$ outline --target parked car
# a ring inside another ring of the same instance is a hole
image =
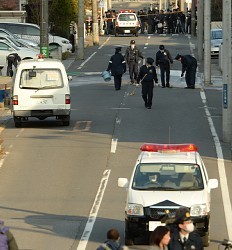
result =
[[[14,45],[6,41],[0,40],[0,66],[5,66],[6,64],[6,59],[9,54],[13,53],[17,53],[20,57],[22,60],[29,59],[34,59],[38,58],[38,52],[27,48],[21,47],[22,48],[17,47]]]
[[[26,47],[29,46],[37,48],[39,47],[39,44],[30,40],[21,38],[16,35],[15,35],[9,31],[5,29],[1,28],[0,29],[0,35],[3,35],[11,37],[18,42],[25,45]]]
[[[212,29],[211,32],[211,56],[219,56],[219,50],[222,43],[223,38],[223,34],[222,29]]]
[[[0,22],[0,28],[3,28],[20,37],[20,38],[27,39],[31,40],[35,42],[40,43],[40,28],[38,25],[30,23],[22,23],[4,22]],[[49,33],[48,35],[49,37],[49,45],[53,44],[58,45],[62,47],[62,52],[70,51],[71,53],[72,47],[72,46],[68,39],[62,37],[56,36],[54,36]]]

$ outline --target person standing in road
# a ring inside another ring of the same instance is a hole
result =
[[[133,83],[136,82],[138,74],[138,64],[139,58],[143,59],[143,56],[140,50],[136,47],[135,40],[131,40],[130,45],[131,46],[127,48],[125,55],[125,59],[129,67],[130,81],[131,84],[135,84]]]
[[[108,230],[107,235],[107,240],[101,245],[96,249],[98,250],[121,250],[122,248],[121,249],[120,239],[120,235],[118,231],[118,230],[113,228],[113,229]]]
[[[168,247],[167,247],[170,240],[170,229],[166,226],[159,226],[155,228],[155,230],[151,233],[150,240],[150,245],[153,246],[149,249],[154,250],[168,250]]]
[[[111,71],[111,75],[114,76],[114,80],[115,90],[120,90],[121,88],[122,75],[126,72],[126,62],[123,56],[120,52],[121,52],[121,47],[116,47],[115,50],[115,54],[112,56],[111,57],[108,66],[107,71]]]
[[[175,219],[174,223],[169,225],[168,225],[171,231],[171,239],[169,243],[168,249],[171,250],[189,250],[193,249],[198,250],[203,250],[203,243],[201,238],[199,234],[195,232],[194,231],[194,226],[192,221],[190,217],[190,212],[188,208],[186,207],[180,207],[176,212]]]
[[[156,66],[158,66],[160,67],[160,71],[161,77],[162,88],[165,88],[165,86],[169,88],[170,88],[170,62],[172,65],[173,61],[173,60],[170,53],[167,49],[165,49],[164,45],[160,45],[159,47],[159,51],[156,54]],[[165,73],[166,75],[166,85],[165,82]]]
[[[181,77],[183,77],[185,72],[185,78],[187,87],[185,88],[190,89],[195,89],[196,70],[197,68],[197,61],[194,57],[190,55],[185,55],[183,56],[179,54],[175,57],[175,59],[180,61],[182,65],[182,70]]]
[[[1,219],[0,222],[0,249],[3,250],[17,250],[19,249],[17,245],[16,241],[13,235],[10,231],[9,228],[4,226],[4,223]]]
[[[156,70],[154,66],[153,65],[154,60],[151,58],[147,58],[146,63],[146,65],[141,66],[138,76],[137,81],[138,85],[141,81],[142,87],[142,97],[144,101],[145,105],[145,108],[150,109],[151,109],[153,96],[154,81],[154,79],[157,84],[158,82],[158,80]]]

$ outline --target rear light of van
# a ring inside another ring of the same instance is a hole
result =
[[[14,95],[13,98],[13,105],[18,105],[18,95]]]
[[[71,95],[67,94],[65,96],[65,104],[70,104],[71,102],[70,96]]]

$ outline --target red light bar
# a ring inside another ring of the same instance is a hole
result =
[[[194,152],[198,151],[198,149],[196,145],[189,143],[191,144],[160,144],[144,143],[140,148],[141,151],[156,152]]]

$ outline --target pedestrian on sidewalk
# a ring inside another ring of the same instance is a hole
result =
[[[155,230],[151,233],[150,240],[150,245],[153,246],[149,249],[154,250],[168,250],[168,247],[167,247],[170,240],[170,229],[166,226],[159,226],[155,228]]]
[[[156,66],[159,66],[160,68],[161,79],[162,87],[163,88],[167,87],[170,88],[170,63],[173,64],[173,60],[171,55],[169,51],[166,49],[165,49],[164,45],[160,45],[159,47],[159,51],[156,54]],[[165,82],[165,74],[166,76],[166,85]]]
[[[197,68],[197,61],[194,57],[190,55],[185,55],[183,56],[179,54],[175,57],[175,59],[180,61],[182,65],[182,70],[181,77],[183,77],[185,72],[185,78],[187,87],[185,88],[190,89],[195,89],[196,70]]]
[[[123,56],[120,52],[121,52],[121,47],[116,47],[115,50],[115,54],[112,56],[111,57],[108,66],[107,71],[111,71],[111,75],[114,76],[114,82],[115,90],[120,90],[121,88],[122,76],[126,71],[126,62]]]
[[[0,249],[3,250],[17,250],[19,249],[17,245],[16,241],[13,235],[10,231],[9,228],[4,226],[4,223],[1,219],[0,222]]]
[[[113,228],[113,229],[108,230],[107,235],[107,240],[96,249],[98,250],[121,250],[120,235],[118,231],[118,230]]]
[[[194,232],[194,226],[192,221],[190,217],[190,212],[188,208],[186,207],[181,207],[176,211],[174,223],[173,223],[167,226],[171,229],[171,239],[169,243],[169,250],[182,250],[184,249],[189,250],[193,249],[198,250],[203,250],[203,244],[202,240],[200,236],[197,232]]]
[[[133,84],[136,82],[138,74],[138,66],[139,58],[143,59],[143,56],[141,52],[137,47],[135,41],[136,40],[131,40],[130,43],[130,48],[129,46],[126,50],[125,56],[124,56],[129,68],[130,79],[130,83]]]
[[[156,70],[154,66],[153,65],[154,59],[152,58],[147,58],[146,63],[145,65],[141,66],[141,68],[140,68],[137,80],[137,84],[139,84],[141,81],[142,87],[142,97],[144,101],[145,105],[145,108],[150,109],[151,109],[152,105],[153,94],[154,82],[158,83],[158,80]]]

